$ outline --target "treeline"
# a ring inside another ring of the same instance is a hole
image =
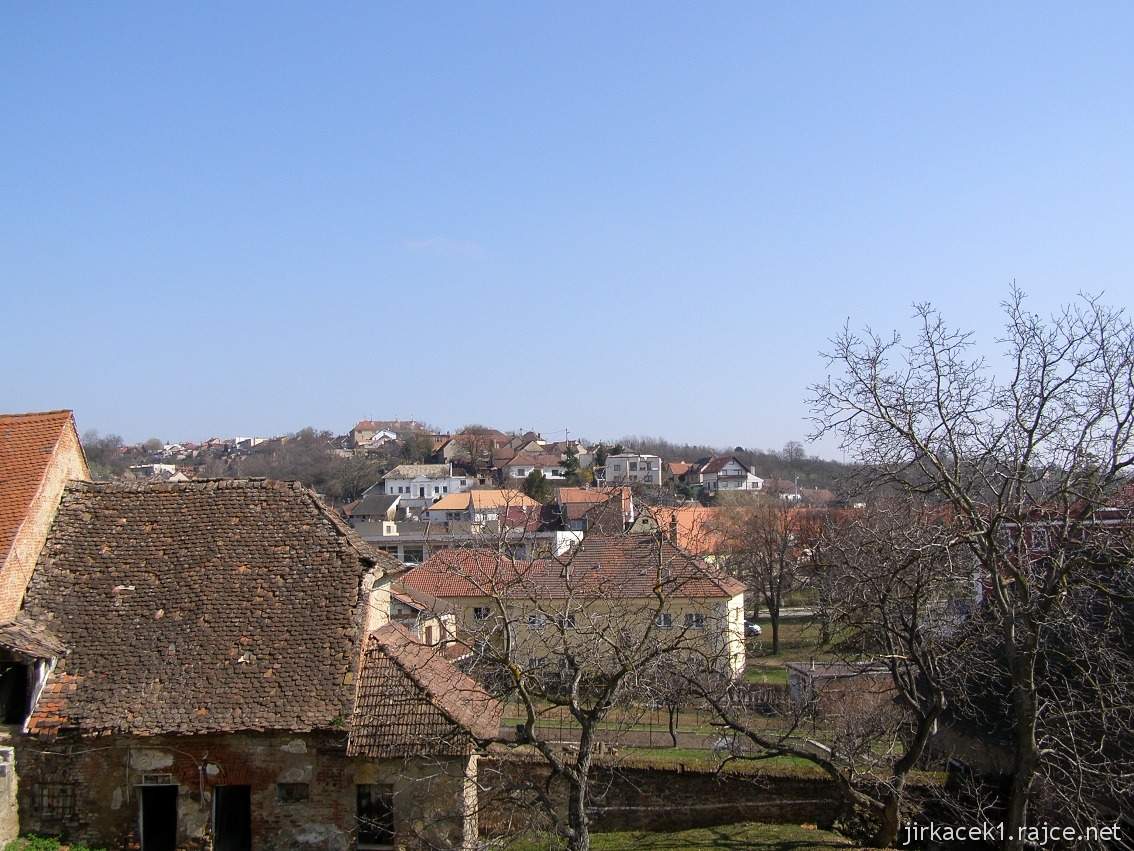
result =
[[[843,484],[855,470],[854,466],[831,460],[808,456],[800,443],[791,440],[782,450],[766,449],[750,449],[738,446],[731,448],[689,443],[676,443],[660,437],[634,435],[622,438],[614,443],[634,451],[657,455],[664,460],[695,462],[719,454],[734,454],[762,478],[798,481],[800,488],[822,488],[841,493]]]

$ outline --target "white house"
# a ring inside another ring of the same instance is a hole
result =
[[[454,475],[451,464],[404,464],[393,467],[381,481],[382,492],[388,495],[397,495],[401,497],[400,505],[411,511],[419,511],[428,507],[438,500],[449,494],[468,491],[476,481],[466,475]]]
[[[605,481],[607,485],[641,483],[660,486],[662,482],[662,462],[659,456],[647,454],[628,453],[607,456],[605,468]]]
[[[719,455],[710,459],[700,470],[700,481],[708,491],[726,491],[730,490],[751,491],[761,491],[764,486],[764,480],[756,475],[736,457],[731,455]]]
[[[566,476],[563,460],[560,455],[551,453],[520,452],[503,464],[502,469],[504,478],[517,479],[523,479],[532,472],[537,470],[550,480],[563,480]]]

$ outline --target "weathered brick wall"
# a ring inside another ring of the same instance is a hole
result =
[[[345,851],[353,847],[356,823],[356,784],[391,784],[399,847],[461,848],[467,794],[475,778],[466,777],[466,760],[420,761],[371,760],[345,757],[345,734],[235,734],[226,736],[73,739],[42,742],[25,738],[19,742],[17,755],[20,777],[21,830],[117,849],[136,839],[139,808],[139,787],[144,775],[169,775],[178,788],[179,847],[196,850],[210,847],[214,789],[219,784],[251,786],[253,851]],[[37,809],[37,787],[46,783],[75,784],[75,815],[62,819],[51,818]],[[288,802],[278,800],[278,783],[307,783],[308,800]]]
[[[0,568],[0,621],[9,620],[19,611],[25,591],[57,510],[64,487],[69,480],[89,480],[89,474],[75,430],[70,426],[64,428],[55,453],[47,468],[40,488],[6,558]]]
[[[599,766],[593,769],[591,817],[594,830],[680,830],[746,821],[777,823],[814,823],[827,828],[838,815],[837,798],[833,783],[819,776],[721,775],[705,770],[676,771],[628,767]],[[524,814],[514,809],[515,801],[507,801],[507,792],[523,780],[545,779],[548,768],[534,761],[511,762],[493,759],[482,764],[481,782],[491,788],[487,794],[482,793],[482,828],[489,833],[499,831],[506,825],[524,823]],[[566,802],[566,787],[560,783],[552,787],[557,801]]]

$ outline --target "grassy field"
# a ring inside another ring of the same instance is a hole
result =
[[[771,623],[766,619],[758,620],[764,634],[758,639],[749,640],[747,651],[748,665],[745,678],[748,682],[781,685],[787,683],[787,672],[783,665],[787,662],[806,662],[813,658],[819,661],[830,657],[830,653],[818,645],[819,630],[809,617],[781,618],[780,627],[780,653],[775,656],[771,655],[772,637]]]
[[[715,771],[721,763],[722,755],[710,750],[689,748],[630,748],[620,748],[617,759],[624,758],[636,765],[655,765],[659,768],[673,768],[677,763]],[[750,775],[763,773],[796,776],[809,776],[826,777],[825,772],[807,760],[792,756],[777,756],[766,759],[754,760],[730,760],[724,767],[724,771]]]
[[[684,849],[688,851],[717,851],[721,849],[755,849],[761,851],[850,851],[855,847],[850,842],[837,834],[819,830],[812,826],[747,823],[668,833],[632,832],[597,833],[592,835],[592,848],[596,851],[660,851],[664,849]],[[503,847],[508,851],[552,851],[563,847],[552,838],[523,837]]]

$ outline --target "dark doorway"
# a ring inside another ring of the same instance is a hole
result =
[[[247,785],[224,785],[214,787],[214,851],[251,851],[251,787]]]
[[[381,849],[393,847],[394,837],[393,790],[391,786],[375,784],[361,784],[357,786],[358,849]]]
[[[173,785],[140,786],[141,824],[141,851],[176,851],[177,829],[177,803],[178,787]]]
[[[27,718],[29,710],[28,679],[28,669],[26,665],[13,663],[0,676],[0,709],[3,713],[3,724],[23,724]]]

